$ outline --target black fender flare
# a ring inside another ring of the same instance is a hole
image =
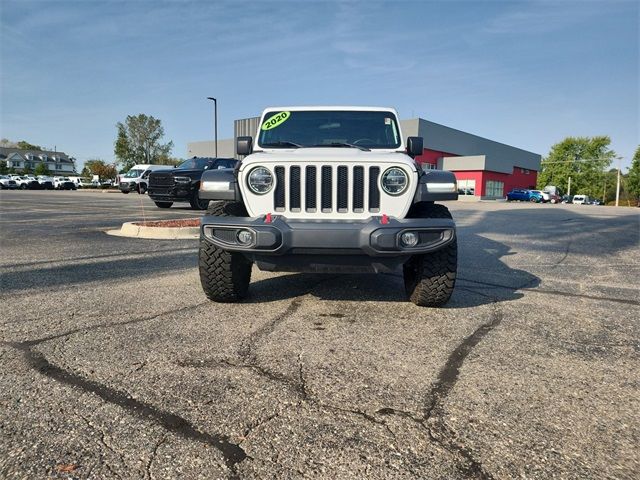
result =
[[[236,172],[232,167],[223,169],[205,170],[201,176],[199,190],[199,196],[201,199],[216,200],[239,201],[242,199],[238,185]]]
[[[414,197],[414,203],[453,200],[458,200],[458,195],[456,176],[450,171],[438,170],[423,170],[418,179],[418,185]]]

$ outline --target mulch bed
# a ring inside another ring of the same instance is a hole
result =
[[[188,219],[182,219],[162,220],[156,221],[138,222],[134,222],[135,225],[149,227],[163,227],[167,228],[186,227],[200,227],[200,218],[190,218]]]

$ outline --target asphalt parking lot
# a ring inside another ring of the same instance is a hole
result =
[[[0,477],[5,478],[407,478],[458,479],[558,478],[631,479],[640,471],[640,383],[640,299],[640,209],[587,206],[449,202],[459,229],[459,279],[451,302],[443,309],[418,308],[405,300],[399,276],[276,274],[253,271],[250,299],[238,305],[209,303],[201,291],[196,266],[197,240],[144,240],[107,236],[104,231],[130,220],[193,217],[187,206],[160,211],[145,196],[81,192],[1,192],[2,328],[0,394]]]

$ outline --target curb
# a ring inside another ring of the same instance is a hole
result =
[[[200,232],[200,227],[152,227],[136,225],[132,222],[125,222],[120,229],[114,230],[109,230],[105,231],[108,235],[133,238],[156,239],[167,239],[171,240],[182,239],[195,239],[199,238]]]

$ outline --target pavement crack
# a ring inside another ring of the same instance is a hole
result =
[[[177,366],[195,368],[233,368],[248,369],[270,380],[282,384],[291,390],[299,399],[298,406],[303,402],[316,406],[322,409],[340,413],[359,416],[371,423],[382,426],[388,431],[392,438],[396,438],[395,432],[391,430],[387,423],[366,412],[360,410],[340,407],[324,403],[312,395],[309,389],[304,369],[303,352],[297,355],[297,379],[292,378],[272,372],[264,367],[254,363],[235,363],[226,359],[196,360],[185,360],[176,362]],[[281,415],[283,411],[279,411],[252,425],[244,432],[243,437],[247,437],[250,432]]]
[[[104,323],[72,329],[61,333],[44,337],[37,339],[20,342],[20,345],[24,345],[30,347],[36,346],[42,343],[49,341],[67,337],[80,332],[88,332],[103,328],[114,328],[129,325],[141,323],[154,320],[162,316],[171,314],[180,313],[192,310],[209,303],[209,301],[206,301],[195,304],[181,307],[165,311],[152,315],[121,322]],[[12,342],[4,342],[10,345]],[[13,341],[14,346],[17,343]]]
[[[473,455],[470,449],[454,440],[455,435],[446,426],[443,418],[442,404],[456,384],[464,361],[483,338],[502,323],[504,313],[497,306],[493,297],[493,312],[489,321],[479,326],[472,334],[467,337],[452,351],[427,395],[427,403],[421,423],[425,426],[432,441],[438,444],[451,453],[463,459],[464,465],[460,467],[464,474],[483,480],[490,480],[494,478]]]
[[[312,285],[293,299],[285,311],[275,316],[272,320],[253,332],[246,338],[242,341],[238,350],[238,355],[242,361],[246,361],[250,359],[255,359],[256,356],[254,352],[256,344],[264,338],[268,336],[275,330],[278,325],[282,323],[299,310],[302,304],[303,297],[310,294],[313,290],[324,283],[339,278],[336,275],[318,280]]]
[[[227,359],[214,359],[200,360],[188,359],[174,362],[177,366],[189,368],[228,368],[247,369],[252,371],[256,374],[274,382],[279,383],[285,386],[297,395],[302,396],[300,383],[284,375],[272,371],[254,362],[246,363],[237,363]]]
[[[129,371],[129,375],[140,371],[141,370],[146,367],[147,363],[147,362],[143,360],[143,361],[133,363],[131,366],[134,367]]]
[[[238,443],[241,444],[255,431],[261,427],[278,418],[284,411],[279,410],[274,413],[266,417],[267,418],[260,419],[247,427],[243,433],[242,440]]]
[[[411,420],[422,425],[425,420],[418,415],[414,413],[396,409],[388,407],[384,407],[379,409],[374,413],[381,415],[394,415],[403,417]]]
[[[573,239],[569,239],[566,245],[565,250],[561,258],[553,265],[552,264],[552,268],[555,268],[559,266],[565,261],[569,254],[572,245]]]
[[[262,338],[271,334],[279,324],[283,322],[300,308],[302,302],[302,298],[295,298],[283,312],[275,316],[272,320],[250,334],[241,344],[238,350],[238,356],[244,361],[255,357],[254,350],[256,342],[257,344]]]
[[[162,444],[166,442],[167,434],[164,434],[156,443],[152,451],[146,466],[146,476],[149,480],[153,480],[152,467],[157,455],[158,450]]]
[[[120,463],[125,470],[128,468],[126,463],[124,459],[124,455],[113,447],[109,443],[106,438],[106,434],[102,428],[100,428],[83,415],[78,412],[78,416],[86,423],[89,428],[99,434],[99,438],[97,442],[113,454],[119,459]],[[115,476],[119,478],[123,478],[119,473],[112,469],[108,462],[105,463],[106,468]]]
[[[395,441],[397,438],[395,432],[391,429],[386,421],[381,420],[370,414],[362,410],[339,407],[314,400],[314,402],[320,407],[331,411],[354,415],[358,416],[366,420],[371,423],[382,426],[383,426]]]
[[[572,298],[582,298],[599,301],[606,301],[637,306],[640,305],[640,301],[631,299],[627,299],[583,294],[577,293],[566,292],[555,290],[536,288],[531,285],[533,281],[520,286],[512,286],[481,281],[473,279],[458,277],[459,281],[480,285],[479,288],[487,290],[497,290],[501,289],[513,291],[526,291],[536,293],[562,296]],[[478,290],[467,287],[462,287],[474,293],[481,294]]]
[[[206,444],[218,450],[222,454],[225,464],[235,477],[236,465],[247,458],[245,451],[238,445],[230,441],[228,437],[224,435],[212,434],[198,430],[196,426],[188,420],[176,414],[158,408],[149,403],[134,398],[120,391],[93,380],[88,379],[69,371],[49,362],[43,354],[33,349],[31,342],[15,343],[6,343],[22,352],[27,363],[32,369],[41,374],[58,382],[97,396],[110,404],[117,405],[132,415],[145,420],[153,420],[167,431],[175,433],[183,438]]]
[[[304,374],[304,365],[302,361],[302,352],[300,352],[297,358],[298,368],[299,386],[299,390],[304,401],[307,401],[309,397],[307,385],[306,380]]]
[[[503,314],[500,309],[494,308],[494,311],[489,322],[481,325],[469,336],[464,339],[453,351],[449,356],[444,366],[440,371],[436,381],[432,386],[427,396],[428,400],[429,399],[424,418],[429,419],[436,406],[443,401],[454,387],[458,379],[461,368],[465,360],[472,351],[484,337],[501,323],[503,319]]]

